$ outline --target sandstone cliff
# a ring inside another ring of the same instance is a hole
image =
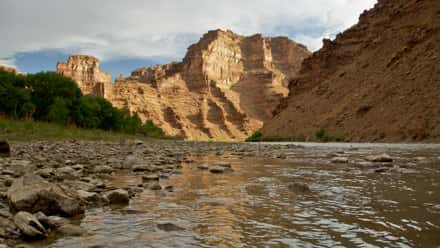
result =
[[[272,118],[272,113],[280,102],[288,93],[288,82],[297,75],[303,60],[310,54],[306,48],[284,37],[266,38],[259,35],[244,37],[229,31],[215,30],[204,35],[197,44],[190,46],[182,62],[134,70],[128,78],[119,77],[112,88],[105,86],[105,97],[118,107],[125,107],[140,114],[142,119],[150,119],[171,135],[181,135],[188,139],[204,140],[208,139],[227,140],[242,140],[263,126],[263,122]],[[77,80],[83,91],[101,95],[101,91],[94,91],[96,83],[97,61],[82,63],[70,58],[67,64],[68,70],[65,69],[66,65],[59,66],[58,71]],[[76,66],[94,64],[93,70],[88,66]],[[89,70],[95,73],[88,74]]]
[[[270,119],[273,111],[283,97],[288,95],[288,81],[296,75],[302,62],[309,54],[306,48],[286,38],[265,38],[260,35],[256,35],[249,37],[240,36],[229,31],[216,30],[209,32],[202,37],[198,43],[191,46],[182,62],[159,66],[152,68],[143,68],[135,70],[131,77],[118,79],[115,85],[113,103],[120,107],[128,107],[131,111],[137,111],[145,119],[151,119],[163,128],[168,134],[181,135],[189,139],[243,139],[262,126],[263,122]]]
[[[14,73],[18,73],[17,72],[16,68],[2,65],[0,65],[0,70],[3,71]]]
[[[329,134],[340,136],[352,141],[399,141],[440,140],[440,0],[380,0],[373,9],[362,14],[359,19],[359,23],[336,37],[333,41],[325,40],[323,48],[304,61],[300,75],[290,83],[290,95],[280,106],[275,117],[265,125],[262,131],[266,138],[271,137],[287,138],[302,137],[313,140],[317,131],[325,128]]]
[[[76,81],[83,94],[91,94],[107,98],[111,97],[112,86],[111,75],[106,73],[99,70],[99,62],[97,58],[91,56],[79,55],[69,56],[67,63],[62,62],[58,62],[56,68],[58,73],[71,78]]]

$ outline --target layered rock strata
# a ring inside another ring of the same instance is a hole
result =
[[[4,71],[13,73],[17,73],[17,72],[16,68],[3,65],[0,65],[0,71]]]
[[[107,98],[111,98],[112,84],[111,75],[107,73],[103,72],[99,69],[99,60],[93,56],[79,55],[74,55],[69,57],[67,63],[62,62],[58,62],[56,68],[57,72],[76,81],[83,94],[90,94]]]
[[[205,140],[209,139],[224,140],[242,140],[260,128],[264,122],[272,118],[272,113],[281,101],[288,93],[288,82],[297,75],[302,61],[311,54],[305,47],[284,37],[268,38],[257,35],[246,37],[238,35],[230,31],[214,30],[204,35],[197,44],[190,46],[182,62],[134,70],[131,76],[117,78],[114,86],[104,85],[104,96],[116,106],[138,112],[143,120],[150,119],[161,127],[168,135],[179,135],[192,140]],[[62,74],[74,78],[81,86],[85,82],[96,82],[81,88],[85,92],[91,92],[98,95],[102,94],[89,89],[94,89],[97,81],[93,77],[97,72],[97,61],[93,60],[94,70],[84,70],[85,67],[76,65],[91,64],[79,61],[71,63],[76,58],[69,58],[67,74],[65,64],[61,63],[57,70]],[[94,71],[95,74],[88,74],[84,71]]]

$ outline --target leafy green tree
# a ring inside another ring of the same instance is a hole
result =
[[[55,122],[61,124],[67,124],[70,120],[70,111],[67,104],[65,99],[64,98],[56,97],[53,102],[49,107],[47,118],[48,121]]]
[[[31,114],[35,107],[31,100],[30,93],[28,89],[24,88],[24,77],[20,75],[13,73],[0,70],[0,113],[5,114],[14,118],[22,118],[27,116]]]
[[[55,98],[60,98],[64,100],[64,104],[68,109],[72,108],[73,103],[77,101],[82,95],[80,90],[74,81],[56,73],[52,72],[42,72],[35,74],[27,76],[27,84],[31,91],[32,102],[36,105],[36,109],[33,115],[34,119],[39,120],[48,120],[48,115],[50,106],[55,102]]]

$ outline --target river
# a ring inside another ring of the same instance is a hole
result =
[[[161,181],[162,185],[173,185],[173,192],[145,190],[132,199],[129,205],[121,208],[101,208],[89,209],[79,223],[88,233],[80,237],[55,237],[45,244],[54,247],[440,247],[440,145],[322,144],[310,143],[293,148],[285,153],[283,159],[243,157],[230,153],[190,157],[194,162],[183,163],[182,174]],[[136,187],[142,178],[124,171],[115,174],[111,183],[115,187]],[[230,173],[214,174],[196,167],[201,164],[210,164],[218,160],[230,162],[234,171]],[[394,160],[392,164],[373,165],[365,160],[366,156],[387,152]],[[333,157],[347,158],[349,163],[331,163]],[[295,190],[294,183],[308,186],[309,190],[301,191]]]

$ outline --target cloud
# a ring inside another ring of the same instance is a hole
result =
[[[0,0],[0,32],[3,36],[0,40],[0,63],[13,63],[13,59],[16,54],[51,50],[57,50],[95,55],[104,60],[110,60],[120,57],[134,57],[138,58],[157,57],[182,57],[190,44],[196,42],[202,34],[209,30],[220,28],[229,29],[240,34],[249,35],[256,33],[262,33],[266,35],[284,35],[303,43],[313,50],[320,48],[322,37],[331,37],[356,23],[359,15],[364,9],[371,8],[377,0],[222,0],[164,0],[158,1],[154,0],[82,0],[70,1],[48,0]]]

